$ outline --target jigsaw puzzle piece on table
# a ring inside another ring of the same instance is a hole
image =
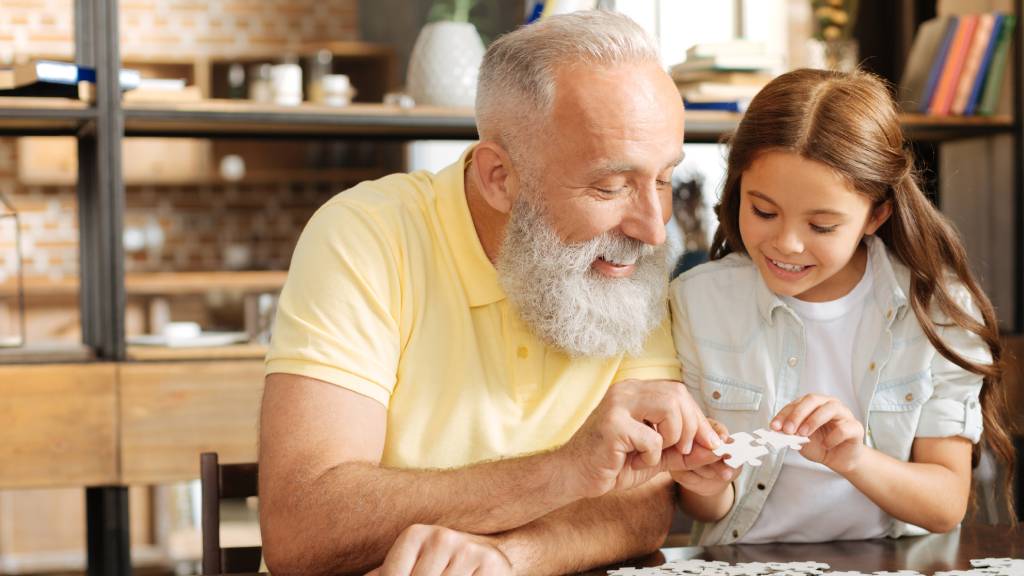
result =
[[[757,562],[744,562],[735,564],[733,568],[741,570],[737,573],[749,576],[764,576],[773,572],[774,572],[767,563]]]
[[[703,574],[710,576],[709,572],[715,571],[717,572],[722,571],[730,567],[729,563],[721,561],[710,561],[699,559],[687,559],[683,560],[674,560],[660,566],[658,568],[667,572],[664,573],[685,574]]]
[[[817,575],[822,573],[830,568],[828,564],[819,562],[809,561],[804,562],[790,562],[784,563],[772,562],[768,564],[770,568],[777,572],[792,572],[807,575]]]
[[[874,576],[870,573],[864,573],[856,571],[832,571],[824,574],[824,576]]]
[[[970,570],[959,570],[941,571],[935,572],[933,576],[991,576],[992,572],[986,572],[980,569],[972,569]]]
[[[767,447],[770,451],[774,453],[786,448],[791,448],[796,450],[800,450],[801,446],[809,442],[809,438],[803,436],[787,434],[767,429],[762,428],[754,431],[753,434],[757,438],[759,443]]]
[[[762,462],[758,458],[769,453],[768,449],[764,446],[758,443],[754,437],[744,432],[740,432],[730,435],[732,442],[723,444],[714,450],[713,453],[718,456],[730,455],[723,461],[729,466],[733,468],[738,468],[745,464],[749,464],[753,466],[760,466]]]
[[[883,571],[873,572],[874,576],[922,576],[921,573],[913,570],[899,570],[897,571]]]

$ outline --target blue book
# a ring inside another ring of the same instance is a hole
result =
[[[996,13],[991,35],[982,58],[967,104],[964,110],[964,116],[973,116],[979,103],[982,91],[988,72],[994,52],[1000,36],[1001,29],[1005,20],[1004,14]]]
[[[931,68],[917,111],[921,113],[927,113],[934,95],[945,64],[948,53],[959,24],[959,18],[956,16],[950,16],[944,37]]]
[[[80,66],[73,63],[47,60],[38,60],[19,65],[9,69],[0,69],[0,96],[34,96],[78,98],[78,82],[96,83],[96,71],[92,68]],[[121,90],[129,90],[138,87],[141,76],[137,70],[122,69],[119,74]]]
[[[734,112],[738,113],[745,112],[748,102],[744,101],[725,101],[703,102],[693,102],[684,100],[684,105],[687,110],[696,110],[717,111]]]

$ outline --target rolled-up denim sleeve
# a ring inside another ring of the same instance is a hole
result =
[[[916,437],[944,437],[961,436],[977,444],[983,431],[982,411],[979,397],[983,384],[983,377],[962,368],[937,352],[931,364],[932,381],[934,388],[932,396],[923,406]],[[950,322],[947,318],[936,319],[948,325],[940,329],[940,336],[949,348],[971,362],[983,365],[992,364],[991,351],[981,337]],[[960,306],[976,319],[981,320],[981,315],[966,289],[959,285],[953,292]]]

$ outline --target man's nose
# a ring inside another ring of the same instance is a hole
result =
[[[665,200],[654,185],[637,193],[636,202],[631,203],[623,219],[621,226],[623,234],[649,245],[660,245],[666,240],[666,219],[670,206],[665,206]]]

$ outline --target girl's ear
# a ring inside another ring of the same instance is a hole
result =
[[[878,206],[874,208],[865,228],[865,234],[869,235],[873,234],[888,220],[892,213],[892,204],[889,199]]]

